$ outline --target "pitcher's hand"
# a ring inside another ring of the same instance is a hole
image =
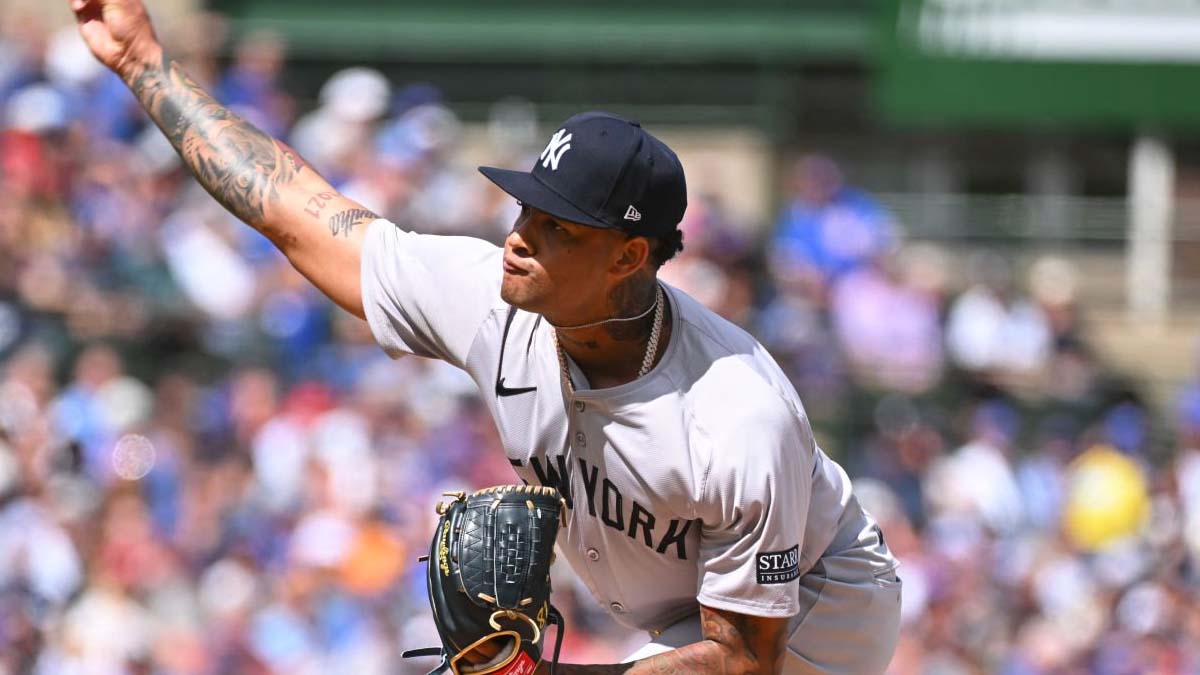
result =
[[[80,33],[88,46],[97,59],[122,77],[126,76],[130,67],[147,59],[157,58],[161,50],[145,7],[141,0],[69,0],[71,8],[75,14]]]

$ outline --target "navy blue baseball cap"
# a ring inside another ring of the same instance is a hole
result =
[[[525,204],[567,221],[593,227],[616,229],[635,235],[657,237],[675,231],[686,210],[686,187],[683,168],[675,152],[635,122],[609,113],[586,112],[571,117],[560,126],[529,172],[479,166],[480,172],[506,192]]]

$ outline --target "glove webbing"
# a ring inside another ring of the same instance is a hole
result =
[[[546,625],[553,624],[557,626],[554,654],[550,662],[550,675],[554,675],[560,652],[565,629],[565,619],[556,607],[551,604]],[[429,675],[442,672],[448,672],[450,665],[450,655],[446,654],[441,647],[430,647],[406,650],[401,653],[402,658],[433,656],[443,656],[443,661],[438,667],[431,671]]]

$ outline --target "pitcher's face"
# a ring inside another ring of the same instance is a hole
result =
[[[521,212],[505,241],[501,295],[504,302],[524,310],[545,315],[552,323],[567,324],[603,318],[610,286],[616,281],[612,273],[613,262],[619,259],[628,238],[624,233],[567,222],[523,204]]]

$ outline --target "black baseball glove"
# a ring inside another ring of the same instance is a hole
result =
[[[543,628],[550,622],[558,626],[555,650],[549,671],[553,674],[564,630],[562,615],[550,603],[550,571],[557,533],[565,508],[557,491],[546,486],[504,485],[471,493],[447,493],[454,501],[436,506],[440,517],[427,559],[430,604],[443,646],[405,651],[403,657],[441,656],[443,662],[428,675],[532,675],[541,660]]]

